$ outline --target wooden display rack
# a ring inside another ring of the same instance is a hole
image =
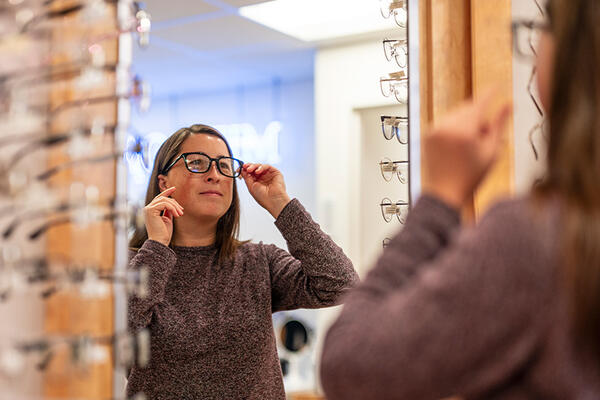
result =
[[[113,305],[112,296],[97,300],[87,300],[72,292],[58,293],[47,300],[45,325],[48,335],[81,335],[108,336],[113,334]],[[85,228],[79,228],[74,224],[61,225],[51,229],[47,232],[46,251],[48,259],[67,259],[76,264],[93,264],[105,269],[112,269],[114,264],[115,236],[112,222],[96,222]],[[44,394],[48,397],[66,398],[107,399],[112,398],[113,378],[112,348],[106,347],[107,361],[90,368],[85,374],[69,373],[72,367],[67,351],[56,354],[45,375]],[[58,174],[47,183],[54,190],[60,190],[67,196],[69,185],[75,181],[99,188],[101,200],[115,197],[116,175],[115,160],[100,163],[82,164]],[[63,111],[51,122],[50,132],[64,132],[72,129],[74,120],[82,120],[91,125],[92,118],[102,117],[105,126],[115,126],[117,119],[117,100],[100,104],[84,106]],[[110,16],[91,28],[76,15],[70,15],[53,29],[52,42],[58,45],[67,41],[77,42],[83,40],[83,31],[92,36],[117,30],[115,5],[107,3],[111,9]],[[83,91],[76,87],[73,80],[64,85],[58,85],[52,89],[50,103],[52,109],[65,102],[83,98],[115,95],[115,72],[105,73],[105,85],[92,91]],[[91,137],[95,155],[102,155],[114,151],[114,133],[108,133],[97,138]],[[49,168],[69,160],[67,153],[68,143],[52,150],[48,157]],[[115,64],[117,60],[117,38],[102,41],[101,45],[106,55],[106,64]],[[68,56],[53,52],[53,60],[58,64],[72,61]],[[73,3],[56,1],[51,6],[61,8]]]
[[[512,48],[510,24],[511,20],[511,0],[488,0],[484,1],[470,0],[419,0],[420,24],[421,126],[425,128],[449,110],[468,98],[479,95],[485,89],[499,84],[499,98],[512,100]],[[509,122],[509,130],[506,142],[496,165],[473,199],[472,206],[465,212],[478,218],[494,201],[514,192],[514,150],[513,125]]]

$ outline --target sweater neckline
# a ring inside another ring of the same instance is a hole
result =
[[[210,252],[216,249],[216,244],[212,244],[207,246],[182,246],[170,245],[170,246],[173,251],[183,253],[183,252],[192,253],[205,253]]]

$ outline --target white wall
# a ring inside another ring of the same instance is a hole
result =
[[[515,189],[518,194],[524,193],[530,188],[536,177],[540,175],[544,166],[546,144],[541,132],[537,131],[533,136],[540,158],[536,162],[529,140],[529,132],[539,121],[538,113],[526,89],[532,70],[532,63],[521,59],[515,54],[513,62],[514,123],[514,141]],[[525,19],[540,18],[540,13],[533,0],[519,1],[512,1],[513,19]]]
[[[341,47],[320,49],[316,54],[315,65],[315,140],[317,188],[316,195],[318,218],[323,228],[343,249],[353,262],[358,271],[362,274],[361,247],[361,214],[359,210],[361,206],[361,169],[365,164],[361,145],[364,135],[375,134],[377,140],[382,139],[378,125],[368,132],[364,131],[361,127],[362,122],[367,120],[361,112],[374,107],[391,107],[400,116],[407,111],[394,99],[383,97],[380,91],[379,78],[399,69],[396,64],[388,62],[384,56],[381,41],[370,41]],[[321,352],[325,332],[339,311],[339,307],[319,311],[316,337],[317,355]],[[380,240],[373,239],[374,244]]]

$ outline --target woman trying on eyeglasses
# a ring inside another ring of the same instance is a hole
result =
[[[271,165],[245,164],[233,157],[226,139],[215,129],[204,125],[195,125],[175,132],[158,151],[146,196],[145,227],[137,231],[131,241],[130,269],[149,268],[151,273],[150,295],[146,298],[133,297],[129,304],[129,328],[134,331],[149,328],[151,336],[151,359],[147,368],[133,367],[128,378],[128,396],[143,391],[149,399],[285,399],[282,374],[278,357],[271,316],[273,312],[301,308],[319,308],[338,304],[342,293],[358,280],[350,261],[343,252],[319,227],[296,199],[289,200],[282,174]],[[287,242],[290,253],[273,245],[242,242],[237,239],[240,209],[236,178],[241,176],[255,200],[275,218],[275,224]]]

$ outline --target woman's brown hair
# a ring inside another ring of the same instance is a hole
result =
[[[225,137],[216,129],[206,125],[196,124],[189,127],[180,129],[173,134],[162,144],[157,153],[150,178],[145,200],[145,205],[147,205],[161,192],[158,181],[158,175],[179,155],[182,146],[186,139],[192,135],[197,134],[206,134],[215,136],[221,139],[226,145],[230,156],[233,157],[232,151]],[[233,179],[233,192],[231,205],[227,211],[219,220],[217,226],[215,246],[218,250],[218,256],[221,261],[233,258],[237,248],[242,242],[238,241],[240,212],[239,197],[235,179]],[[133,250],[138,250],[148,238],[148,236],[145,226],[139,226],[136,229],[129,243],[129,247]]]
[[[544,197],[558,196],[564,205],[564,215],[562,231],[562,242],[564,246],[566,281],[570,294],[572,319],[576,342],[580,349],[600,360],[600,72],[600,4],[595,0],[549,0],[550,30],[553,37],[555,50],[549,115],[550,129],[546,175],[536,193]]]

